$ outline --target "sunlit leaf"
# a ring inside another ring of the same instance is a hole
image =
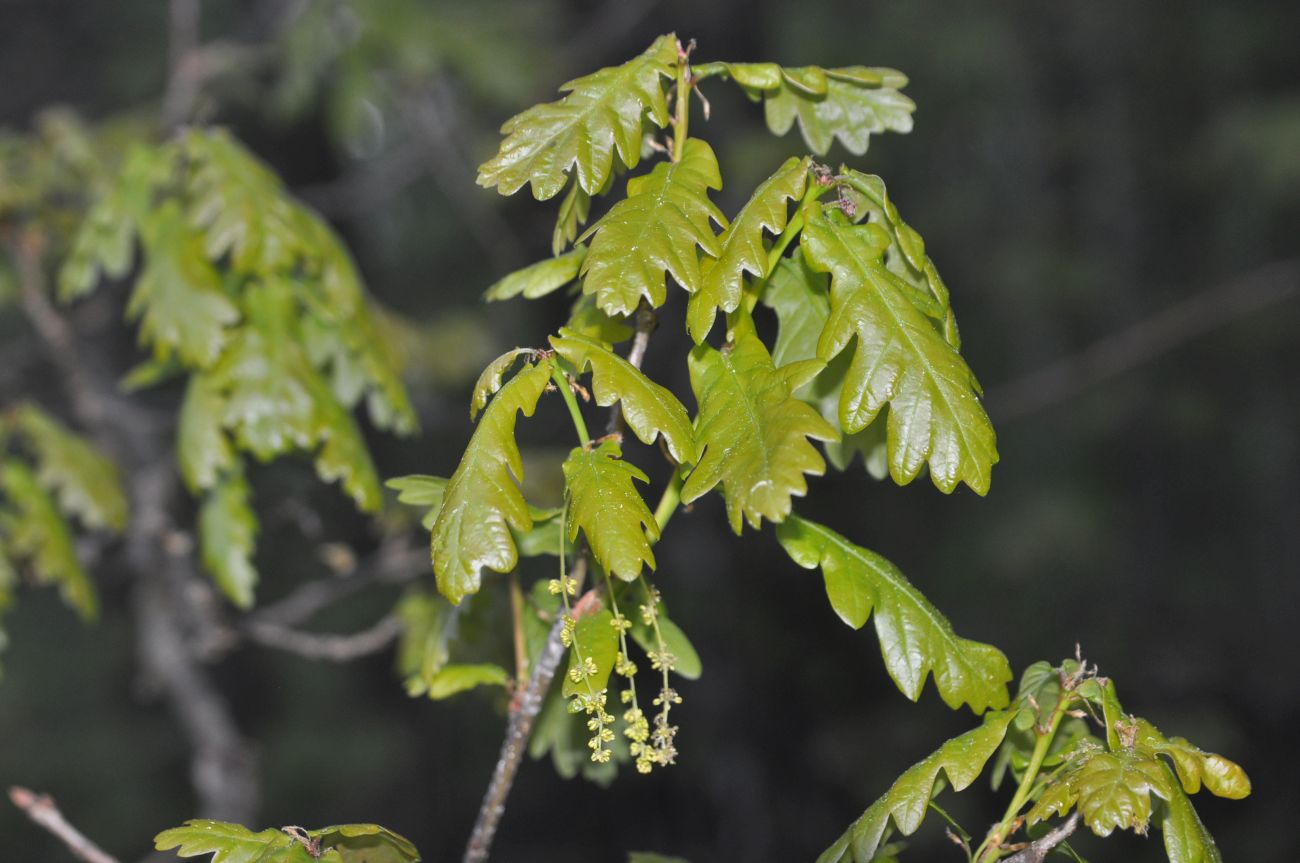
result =
[[[1010,711],[989,711],[980,727],[948,741],[937,751],[902,774],[885,795],[870,806],[830,848],[819,857],[817,863],[840,863],[844,861],[868,863],[874,859],[886,831],[892,825],[904,836],[911,835],[921,826],[942,771],[953,790],[961,791],[975,780],[1000,744],[1014,713]]]
[[[705,261],[699,289],[690,298],[687,314],[688,330],[696,343],[702,342],[712,327],[717,311],[732,312],[738,307],[742,296],[744,274],[759,278],[767,274],[768,254],[764,231],[779,235],[787,226],[788,201],[800,199],[807,183],[810,160],[792,157],[758,187],[720,239],[720,250],[715,261]]]
[[[650,544],[659,538],[659,529],[652,514],[634,484],[634,480],[648,483],[648,477],[640,470],[622,459],[621,447],[613,440],[608,439],[591,449],[580,447],[573,449],[563,466],[569,510],[567,519],[569,538],[576,541],[579,530],[583,532],[595,558],[607,572],[627,581],[635,580],[641,573],[643,564],[654,570],[656,563]]]
[[[511,571],[517,563],[517,550],[510,529],[525,530],[532,528],[532,518],[516,481],[523,478],[523,465],[514,436],[517,412],[530,417],[551,376],[550,362],[526,365],[496,394],[483,413],[459,465],[446,486],[443,506],[432,529],[431,548],[439,590],[456,605],[468,594],[478,591],[481,581],[480,570],[484,567],[503,573]]]
[[[656,308],[666,301],[665,273],[670,273],[679,285],[693,293],[700,289],[701,269],[696,246],[714,258],[721,253],[721,246],[710,225],[710,220],[726,228],[726,218],[708,198],[708,189],[721,189],[722,183],[715,155],[707,143],[694,138],[687,140],[680,161],[657,164],[650,174],[629,179],[626,198],[616,204],[579,239],[591,241],[582,268],[584,293],[594,295],[599,306],[610,314],[631,314],[644,296]]]
[[[609,350],[597,340],[568,329],[561,329],[559,336],[550,338],[553,348],[581,374],[588,367],[592,369],[594,395],[599,406],[610,406],[620,401],[622,414],[628,426],[643,443],[652,444],[661,433],[672,455],[679,463],[694,463],[696,456],[693,431],[687,411],[670,391],[651,380],[628,361]]]
[[[681,499],[688,504],[721,483],[731,528],[740,534],[743,518],[756,529],[763,518],[779,523],[790,513],[792,496],[802,496],[808,491],[804,474],[821,475],[826,467],[821,456],[807,439],[834,440],[838,434],[812,407],[793,397],[786,377],[776,369],[767,350],[746,318],[734,328],[732,347],[719,351],[707,344],[694,347],[689,358],[691,384],[700,408],[696,423],[696,442],[704,448],[699,462],[685,482]]]
[[[531,183],[533,196],[540,201],[553,197],[564,187],[570,168],[576,172],[577,183],[586,194],[595,195],[604,185],[614,168],[615,157],[631,169],[640,161],[643,119],[663,128],[670,120],[662,81],[673,77],[677,58],[676,37],[670,34],[659,37],[646,52],[618,67],[605,68],[562,85],[560,89],[568,94],[558,101],[537,105],[511,118],[500,128],[505,137],[497,154],[479,167],[478,184],[487,187],[496,186],[503,195],[513,194],[526,183]]]
[[[842,620],[855,629],[863,626],[874,611],[876,628],[888,672],[904,694],[917,701],[931,671],[941,698],[952,709],[966,702],[975,713],[1006,706],[1010,700],[1007,685],[1013,674],[1003,653],[990,645],[958,637],[947,619],[885,558],[854,544],[828,528],[792,515],[777,527],[777,537],[795,562],[808,569],[821,566],[830,603]]]
[[[765,92],[765,113],[769,129],[776,135],[785,135],[797,119],[806,144],[817,154],[826,154],[836,138],[854,155],[866,153],[871,135],[887,131],[905,133],[910,131],[915,103],[897,89],[906,84],[906,78],[893,70],[867,70],[862,67],[853,67],[861,72],[854,77],[851,70],[825,70],[825,75],[808,74],[796,75],[797,70],[785,69],[780,88]],[[803,67],[806,73],[822,72],[816,67]]]
[[[916,290],[886,270],[880,258],[890,239],[875,225],[841,225],[824,216],[813,219],[805,228],[801,242],[810,265],[832,275],[831,312],[818,346],[819,357],[828,362],[857,338],[841,397],[839,412],[842,429],[852,433],[866,427],[888,404],[887,443],[891,476],[900,484],[912,481],[927,463],[935,486],[948,493],[963,481],[979,494],[987,493],[992,466],[998,459],[993,428],[980,402],[978,383],[963,359],[929,319],[907,296]]]

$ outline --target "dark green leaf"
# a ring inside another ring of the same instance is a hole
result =
[[[691,384],[700,408],[696,423],[696,441],[704,451],[682,490],[682,501],[688,504],[722,483],[730,525],[737,534],[742,530],[742,517],[757,529],[763,518],[780,523],[790,512],[792,496],[802,496],[808,490],[803,474],[821,475],[826,464],[807,438],[834,440],[837,432],[810,406],[792,396],[787,377],[778,371],[747,317],[734,327],[732,347],[719,351],[706,344],[694,347],[689,358]]]
[[[1006,711],[992,711],[985,714],[982,726],[946,742],[939,750],[907,770],[890,789],[853,823],[843,836],[818,858],[818,863],[839,863],[850,860],[854,863],[868,863],[874,859],[885,833],[892,823],[903,836],[911,835],[920,827],[942,771],[953,790],[960,791],[970,785],[981,773],[985,764],[1000,744],[1014,713]]]
[[[658,615],[659,635],[662,639],[665,647],[674,657],[673,673],[689,680],[697,680],[702,674],[702,664],[698,653],[681,628],[666,615],[661,605]],[[631,632],[636,643],[647,652],[658,649],[654,629],[639,619],[634,625]]]
[[[639,469],[623,460],[621,449],[613,439],[607,439],[592,449],[574,448],[563,465],[569,511],[567,519],[569,538],[576,541],[579,529],[583,531],[595,558],[607,572],[627,581],[635,580],[641,573],[643,564],[655,569],[655,559],[649,544],[659,538],[659,529],[651,512],[635,487],[634,480],[648,483],[648,477]]]
[[[679,161],[657,164],[650,174],[629,179],[626,198],[613,206],[607,214],[589,228],[580,239],[591,243],[582,267],[584,293],[594,295],[599,306],[610,314],[631,314],[643,296],[656,308],[666,301],[665,273],[670,273],[680,286],[693,293],[700,289],[701,269],[696,247],[715,258],[721,253],[721,246],[710,225],[711,220],[726,228],[726,218],[708,198],[708,190],[723,187],[716,159],[707,142],[689,138]]]
[[[544,200],[555,196],[564,187],[571,167],[576,173],[578,186],[590,196],[599,192],[614,169],[615,153],[622,164],[634,169],[640,160],[643,118],[662,128],[668,124],[669,114],[661,82],[673,77],[677,56],[675,35],[660,36],[645,53],[617,67],[605,68],[560,86],[568,94],[558,101],[537,105],[511,118],[500,129],[506,137],[494,157],[479,167],[478,184],[487,187],[496,186],[502,195],[510,195],[529,182],[535,199]]]
[[[434,567],[440,592],[457,605],[466,595],[478,591],[481,581],[480,571],[484,566],[501,573],[512,571],[517,562],[517,550],[510,529],[529,530],[533,522],[516,480],[523,478],[523,464],[513,435],[518,411],[530,417],[550,379],[551,363],[543,362],[525,366],[499,391],[486,408],[458,466],[447,484],[443,506],[432,530],[431,544]]]
[[[888,672],[904,694],[916,701],[931,671],[942,700],[953,709],[966,702],[975,713],[1009,704],[1007,685],[1013,677],[1005,655],[992,646],[958,637],[945,617],[886,559],[849,541],[828,528],[792,515],[776,528],[778,539],[795,562],[806,568],[822,567],[830,604],[845,623],[860,629],[874,611],[876,628]]]

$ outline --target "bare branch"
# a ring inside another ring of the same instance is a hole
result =
[[[1228,282],[1186,298],[1133,325],[1096,341],[1082,350],[990,390],[985,402],[996,422],[1017,419],[1051,407],[1168,352],[1193,339],[1253,313],[1288,300],[1300,292],[1300,260],[1289,259],[1273,262]]]
[[[394,613],[390,613],[366,630],[351,634],[320,634],[303,632],[263,621],[246,621],[238,630],[250,640],[260,645],[290,652],[307,659],[335,662],[346,662],[377,653],[385,649],[400,636],[403,627],[401,619]]]
[[[1064,842],[1077,828],[1080,817],[1079,813],[1075,812],[1063,823],[1048,833],[1013,855],[1005,859],[1002,863],[1041,863],[1054,848]]]
[[[495,769],[483,800],[463,858],[464,863],[482,863],[487,860],[510,791],[527,746],[534,722],[565,650],[561,637],[564,615],[557,615],[543,648],[535,660],[527,686],[512,702],[506,732]],[[585,556],[578,556],[570,573],[580,586],[585,580],[587,563]]]
[[[86,863],[120,863],[117,859],[100,848],[66,820],[51,797],[45,794],[38,794],[24,787],[14,786],[9,789],[9,797],[14,806],[21,810],[34,822],[56,837],[78,858]]]

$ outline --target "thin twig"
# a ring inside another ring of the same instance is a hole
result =
[[[350,634],[326,634],[310,633],[279,626],[268,622],[246,621],[238,630],[254,643],[292,653],[307,659],[342,663],[351,661],[383,651],[399,637],[403,629],[402,621],[396,613],[390,613],[365,630]]]
[[[464,863],[482,863],[487,860],[510,791],[527,746],[534,722],[565,650],[560,634],[564,624],[563,615],[557,615],[544,646],[534,663],[527,686],[513,703],[499,756],[463,858]],[[585,579],[587,563],[585,557],[579,556],[574,562],[572,575],[580,585]]]
[[[1063,823],[1010,857],[1006,858],[1002,863],[1041,863],[1054,848],[1062,843],[1075,832],[1080,818],[1079,813],[1075,812]]]
[[[34,822],[56,837],[77,857],[87,863],[119,863],[118,859],[104,851],[66,820],[51,797],[45,794],[38,794],[24,787],[14,786],[9,789],[9,797],[14,806],[21,810]]]
[[[1030,415],[1059,404],[1094,386],[1160,356],[1193,339],[1246,316],[1289,299],[1300,293],[1300,259],[1287,259],[1270,263],[1235,279],[1179,301],[1148,318],[1097,341],[1082,350],[990,390],[985,403],[995,421],[1007,421]]]

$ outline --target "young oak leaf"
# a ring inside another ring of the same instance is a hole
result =
[[[1204,825],[1187,795],[1172,777],[1168,783],[1169,796],[1162,803],[1158,817],[1167,857],[1170,863],[1223,863],[1223,859],[1215,841]],[[1166,764],[1166,772],[1170,769]]]
[[[475,420],[488,401],[501,387],[503,377],[515,364],[520,356],[532,353],[528,348],[516,348],[502,354],[486,366],[476,382],[471,398],[470,413],[471,422]]]
[[[891,821],[903,836],[911,835],[919,828],[928,809],[942,771],[955,792],[969,786],[981,773],[986,763],[1000,745],[1015,711],[993,711],[986,714],[981,726],[946,742],[936,751],[904,772],[885,794],[868,808],[835,843],[818,857],[817,863],[868,863],[873,860]]]
[[[561,191],[572,168],[579,186],[588,195],[597,194],[613,171],[615,154],[624,165],[633,169],[640,161],[644,118],[661,128],[667,126],[670,116],[661,82],[673,77],[678,57],[675,35],[661,35],[643,54],[617,67],[605,68],[562,85],[560,90],[568,94],[554,102],[539,104],[511,118],[500,128],[505,137],[497,154],[479,167],[478,184],[487,187],[496,186],[502,195],[512,195],[528,182],[537,201],[549,199]]]
[[[178,855],[186,858],[212,853],[211,863],[311,863],[315,860],[305,844],[286,832],[270,828],[254,833],[241,825],[202,819],[188,820],[183,826],[163,831],[154,837],[155,849],[161,851],[176,849]]]
[[[759,186],[719,240],[720,250],[716,260],[704,262],[700,289],[691,296],[687,312],[688,330],[697,344],[703,341],[712,327],[718,310],[734,312],[742,299],[744,273],[759,278],[767,274],[768,251],[764,241],[765,230],[778,235],[787,227],[788,201],[804,196],[811,159],[792,157]]]
[[[1074,762],[1050,785],[1026,815],[1026,824],[1031,826],[1054,815],[1063,815],[1076,805],[1085,824],[1098,836],[1107,837],[1116,829],[1130,829],[1139,834],[1146,834],[1152,812],[1151,792],[1164,800],[1181,791],[1171,773],[1150,753],[1135,748],[1111,752],[1093,746],[1082,750]]]
[[[648,483],[648,477],[640,470],[622,459],[621,447],[613,440],[605,440],[593,449],[575,448],[563,464],[569,510],[567,522],[570,541],[575,540],[581,528],[596,559],[606,571],[626,581],[633,581],[640,575],[643,563],[653,570],[656,564],[649,544],[659,538],[659,529],[652,513],[635,487],[634,480]]]
[[[1189,794],[1197,793],[1203,784],[1213,795],[1230,799],[1243,799],[1251,794],[1251,782],[1244,770],[1237,764],[1221,755],[1203,750],[1181,737],[1166,738],[1153,724],[1144,719],[1136,718],[1136,745],[1161,755],[1169,757],[1185,792]]]
[[[797,119],[806,144],[818,155],[826,154],[836,137],[854,156],[866,153],[871,135],[887,131],[906,133],[910,131],[915,103],[897,89],[906,84],[907,78],[894,70],[853,67],[846,69],[823,70],[805,66],[804,70],[784,69],[780,88],[765,93],[765,117],[772,134],[785,135]]]
[[[841,426],[848,434],[862,430],[888,403],[887,442],[890,472],[899,485],[912,481],[928,462],[934,485],[949,493],[962,481],[979,494],[987,494],[992,466],[998,461],[994,429],[979,400],[979,384],[961,356],[907,296],[914,289],[886,269],[880,259],[889,238],[876,225],[841,225],[824,216],[811,220],[804,230],[802,244],[805,256],[814,269],[832,274],[831,313],[818,344],[818,356],[829,362],[856,337],[857,343],[842,391],[839,410]]]
[[[63,600],[85,620],[93,620],[98,614],[98,603],[94,587],[77,557],[69,524],[61,515],[53,498],[41,485],[37,478],[27,466],[17,460],[11,459],[0,463],[0,491],[7,506],[0,508],[0,539],[4,539],[4,551],[14,558],[29,560],[38,583],[58,585]]]
[[[696,422],[696,442],[704,451],[682,488],[682,502],[690,503],[722,483],[730,526],[737,535],[742,531],[742,517],[756,529],[764,518],[779,523],[790,513],[792,496],[802,496],[808,491],[804,474],[821,475],[826,463],[808,439],[835,440],[839,435],[811,406],[793,397],[788,376],[776,368],[748,318],[742,319],[733,330],[733,343],[729,350],[718,351],[706,343],[692,349],[688,361],[692,389],[700,406]]]
[[[580,241],[592,240],[582,267],[584,293],[594,295],[599,306],[609,314],[631,314],[644,296],[656,308],[666,301],[665,273],[669,273],[688,292],[695,293],[701,285],[701,268],[696,246],[715,259],[721,252],[721,246],[710,225],[711,220],[725,229],[727,219],[708,197],[708,190],[723,187],[716,158],[707,142],[688,138],[678,161],[657,164],[650,174],[629,179],[626,196],[580,237]]]
[[[258,529],[258,521],[250,505],[251,489],[242,472],[235,471],[226,474],[205,496],[198,513],[199,546],[201,559],[223,593],[240,608],[251,607],[258,575],[252,561]]]
[[[1007,685],[1013,676],[1005,655],[995,647],[956,636],[949,621],[886,559],[851,542],[822,525],[792,515],[776,528],[778,540],[796,563],[807,569],[822,567],[827,594],[833,609],[846,624],[858,630],[874,613],[876,629],[888,673],[908,699],[917,700],[931,671],[943,702],[954,709],[966,702],[975,713],[1005,707],[1010,700]]]
[[[607,407],[621,400],[623,416],[629,427],[643,443],[652,444],[662,434],[671,455],[680,463],[693,463],[697,455],[693,431],[687,411],[670,391],[651,380],[628,361],[609,350],[599,340],[563,327],[558,335],[550,338],[551,346],[581,374],[588,366],[592,369],[594,395],[598,406]]]
[[[519,555],[510,528],[523,531],[532,528],[532,518],[516,480],[523,477],[522,459],[513,435],[518,411],[530,417],[550,379],[552,364],[548,361],[527,365],[497,392],[483,413],[459,465],[446,486],[442,507],[432,529],[431,550],[439,590],[456,605],[481,586],[480,570],[484,567],[503,573],[513,570]]]
[[[569,251],[534,263],[507,275],[488,288],[484,295],[486,302],[499,301],[521,296],[527,299],[536,299],[547,295],[572,282],[577,276],[587,251],[586,245],[579,245]]]
[[[48,414],[33,405],[27,404],[19,408],[16,414],[17,423],[36,455],[38,480],[45,486],[54,490],[61,510],[77,517],[88,527],[95,529],[107,528],[118,533],[125,527],[129,509],[116,465],[79,436],[74,434]]]

